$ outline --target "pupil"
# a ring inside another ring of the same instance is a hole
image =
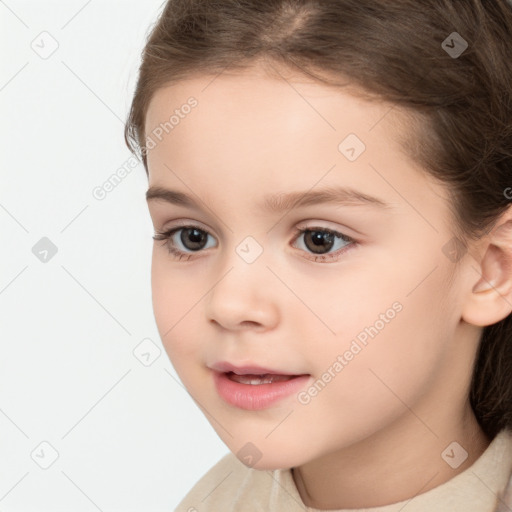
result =
[[[194,228],[189,228],[182,230],[180,238],[181,238],[181,241],[186,248],[190,250],[198,250],[202,248],[205,244],[206,237],[204,232],[201,231]]]
[[[332,248],[334,241],[334,235],[330,233],[323,231],[308,231],[305,236],[305,243],[308,248],[313,252],[318,253],[322,253],[321,248],[326,249],[326,253]],[[309,247],[308,241],[311,241],[313,243],[313,247]],[[327,242],[327,248],[322,246]]]

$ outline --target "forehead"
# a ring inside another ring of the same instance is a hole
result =
[[[363,90],[348,82],[344,86],[334,87],[321,83],[303,75],[286,73],[275,68],[271,75],[259,67],[235,72],[224,71],[216,75],[197,75],[160,88],[154,94],[147,109],[145,123],[146,135],[150,134],[153,128],[169,120],[170,114],[176,110],[180,110],[192,96],[197,100],[199,108],[194,108],[194,117],[200,117],[203,124],[208,120],[218,123],[224,130],[230,128],[221,122],[227,118],[232,125],[238,120],[247,124],[262,121],[273,122],[267,126],[267,131],[275,127],[301,128],[307,122],[310,131],[319,130],[336,131],[347,127],[369,129],[383,122],[389,131],[390,123],[394,128],[404,120],[399,108],[376,98],[369,102],[370,96]]]
[[[364,91],[351,85],[335,88],[302,76],[286,74],[271,76],[256,68],[241,72],[223,72],[217,75],[198,75],[161,88],[154,95],[149,105],[146,118],[146,136],[154,139],[154,147],[148,151],[149,178],[152,185],[179,184],[178,176],[183,176],[206,194],[218,188],[219,183],[236,193],[242,191],[235,183],[244,181],[244,193],[263,191],[263,185],[276,191],[293,189],[302,190],[310,188],[320,181],[326,186],[340,184],[366,190],[370,193],[383,191],[383,177],[388,180],[387,197],[393,203],[398,197],[391,184],[401,183],[408,187],[426,185],[430,178],[404,150],[400,141],[410,137],[412,132],[407,112],[386,102],[366,97]],[[357,143],[363,152],[356,161],[350,161],[341,153],[340,144],[346,140]],[[436,195],[445,196],[438,187]],[[153,135],[159,130],[159,138]]]
[[[215,155],[225,154],[226,146],[234,142],[249,155],[258,154],[286,153],[290,164],[296,154],[311,164],[318,159],[319,152],[323,152],[330,161],[338,151],[338,144],[351,133],[376,148],[386,146],[387,150],[400,151],[399,137],[408,131],[401,110],[383,101],[362,99],[363,91],[349,84],[337,88],[323,84],[301,75],[285,74],[276,69],[272,76],[257,67],[235,73],[226,71],[216,75],[198,75],[161,88],[156,91],[149,104],[145,122],[145,132],[157,145],[147,153],[149,161],[152,153],[160,153],[171,145],[176,152],[194,154],[198,159],[201,153],[207,153],[210,159]],[[307,155],[309,148],[315,155]]]

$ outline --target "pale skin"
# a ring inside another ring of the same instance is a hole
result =
[[[249,441],[262,453],[254,469],[290,468],[304,504],[323,509],[376,507],[407,499],[444,483],[473,464],[491,442],[481,429],[467,399],[481,329],[506,317],[512,309],[512,212],[510,208],[489,234],[473,244],[456,264],[442,250],[453,236],[446,189],[431,179],[400,147],[397,135],[410,133],[398,110],[378,101],[366,101],[345,90],[336,90],[299,76],[270,77],[256,67],[248,71],[190,78],[156,91],[145,118],[147,135],[193,95],[199,104],[148,152],[149,184],[179,191],[193,197],[202,210],[151,198],[147,203],[155,230],[164,231],[188,223],[208,234],[203,250],[189,250],[175,233],[173,247],[192,256],[188,261],[171,255],[162,241],[154,241],[152,268],[153,308],[163,344],[181,380],[229,449],[236,453]],[[295,394],[266,409],[249,412],[224,402],[214,388],[210,366],[219,359],[312,375],[308,387],[325,372],[363,329],[370,326],[397,301],[404,307],[308,404],[300,404]],[[261,210],[260,203],[267,194],[314,191],[330,186],[350,187],[390,204],[386,209],[371,205],[311,204],[279,213]],[[356,240],[350,243],[338,238],[328,253],[336,256],[329,261],[317,261],[297,228],[332,229]],[[348,134],[355,134],[367,147],[355,161],[349,161],[337,147]],[[454,440],[469,454],[466,460],[454,470],[440,455]],[[253,263],[246,263],[235,250],[250,235],[264,251]]]

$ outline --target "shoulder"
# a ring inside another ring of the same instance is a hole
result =
[[[271,492],[274,480],[272,471],[256,470],[245,466],[231,451],[207,471],[181,501],[174,512],[217,512],[221,510],[224,512],[250,510],[244,507],[244,503],[252,511],[266,510],[265,505]]]

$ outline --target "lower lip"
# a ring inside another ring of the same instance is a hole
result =
[[[249,410],[262,410],[287,397],[303,388],[310,378],[310,375],[304,375],[298,376],[286,381],[255,385],[238,383],[229,379],[225,373],[214,371],[214,381],[218,394],[228,403],[239,408]]]

